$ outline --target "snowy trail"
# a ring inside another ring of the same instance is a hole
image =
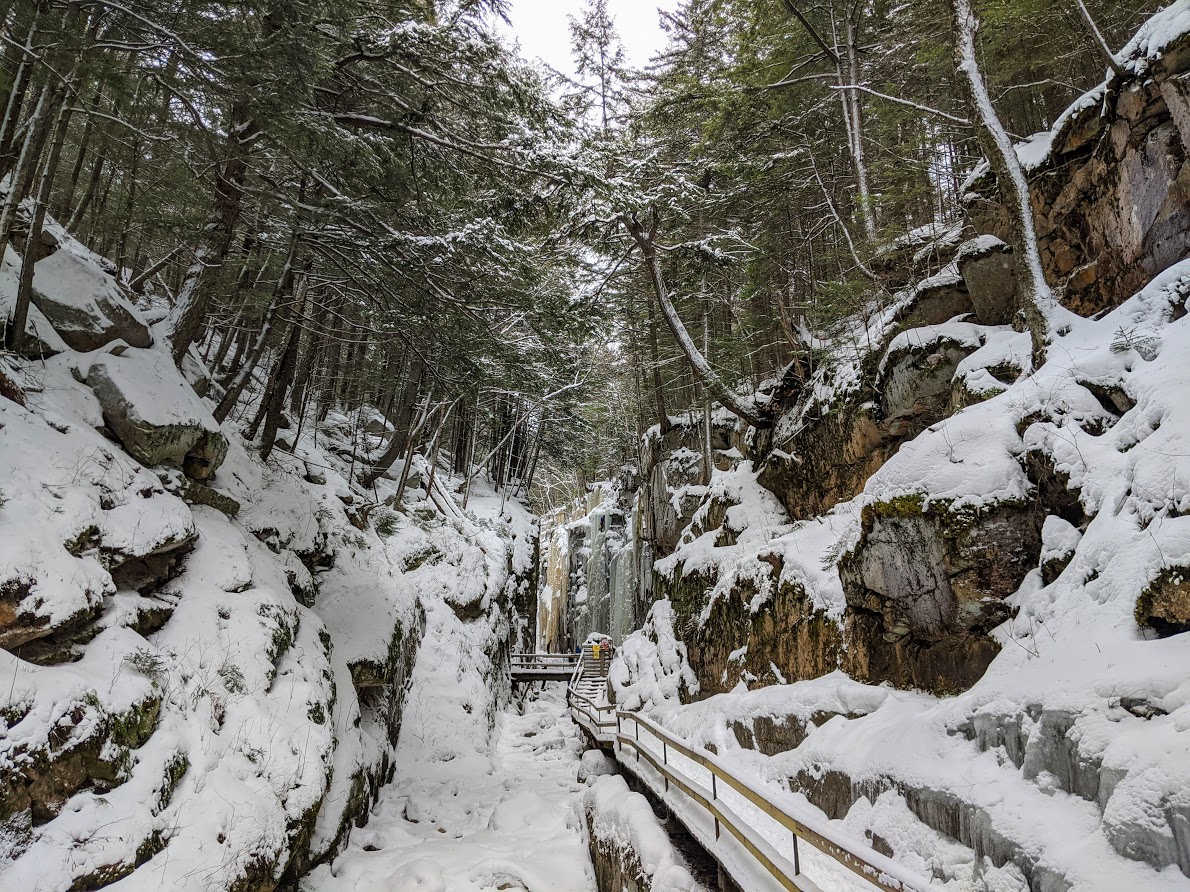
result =
[[[441,686],[418,687],[419,674],[447,668],[456,655],[431,646],[421,654],[398,751],[396,780],[383,791],[366,827],[353,830],[348,848],[331,865],[318,868],[301,883],[303,892],[476,892],[487,889],[520,892],[595,892],[595,879],[582,833],[578,807],[584,787],[576,779],[583,747],[579,732],[567,713],[561,684],[527,698],[522,715],[515,702],[499,715],[490,741],[482,708],[458,709],[459,699],[443,693]]]

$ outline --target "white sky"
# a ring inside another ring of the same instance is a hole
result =
[[[582,0],[510,0],[509,18],[512,24],[512,35],[520,43],[523,55],[530,59],[539,58],[556,69],[573,77],[567,16],[579,14],[585,4]],[[636,67],[643,66],[653,54],[664,48],[666,36],[659,27],[658,7],[672,12],[678,5],[679,0],[609,0],[609,6],[624,44],[627,64]]]

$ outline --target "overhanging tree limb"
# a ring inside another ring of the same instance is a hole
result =
[[[739,397],[715,372],[694,343],[671,300],[659,265],[655,240],[658,222],[655,211],[654,218],[648,230],[643,226],[634,214],[625,216],[622,222],[640,249],[647,274],[667,325],[695,372],[712,392],[719,402],[748,424],[760,429],[771,426],[771,422],[763,418],[754,406]]]

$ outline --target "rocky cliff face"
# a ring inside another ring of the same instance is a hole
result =
[[[922,863],[941,881],[1010,889],[1180,888],[1189,874],[1187,704],[1190,538],[1184,382],[1190,378],[1190,270],[1182,113],[1190,8],[1183,2],[1152,19],[1124,54],[1127,72],[1070,109],[1053,133],[1024,146],[1049,275],[1067,305],[1079,312],[1036,366],[1027,334],[1016,331],[1011,252],[1001,240],[989,183],[976,177],[968,222],[919,234],[881,258],[881,272],[902,286],[893,305],[857,338],[831,344],[829,361],[777,383],[779,421],[765,437],[731,439],[737,450],[709,482],[651,470],[636,503],[680,505],[682,530],[666,535],[673,548],[653,566],[653,593],[666,603],[612,668],[617,698],[649,710],[673,729],[804,795],[811,804],[881,850]],[[663,650],[655,625],[661,615],[673,641]],[[675,466],[689,460],[674,443]]]
[[[1027,166],[1034,211],[1047,279],[1059,289],[1064,305],[1087,317],[1120,304],[1150,280],[1190,253],[1190,44],[1190,40],[1166,14],[1147,23],[1119,57],[1125,73],[1112,76],[1073,105],[1052,131],[1037,135],[1020,150]],[[968,205],[971,225],[980,232],[1007,238],[1006,217],[995,195],[995,181],[983,167],[971,181]]]

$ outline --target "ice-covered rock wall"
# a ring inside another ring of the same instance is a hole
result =
[[[592,631],[608,634],[617,642],[639,626],[648,607],[642,591],[642,568],[651,569],[648,544],[640,538],[638,513],[629,495],[614,484],[595,486],[581,504],[560,509],[542,520],[543,549],[539,573],[542,580],[538,604],[538,647],[544,650],[566,651],[581,643]]]

